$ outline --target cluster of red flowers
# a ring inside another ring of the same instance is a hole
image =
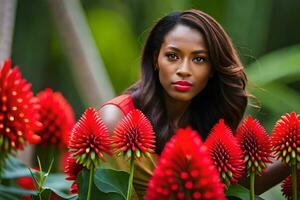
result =
[[[38,111],[39,107],[38,100],[34,95],[31,89],[31,85],[23,78],[17,66],[11,69],[12,64],[10,60],[6,60],[3,65],[0,72],[0,107],[1,111],[0,116],[0,144],[1,158],[0,162],[2,162],[9,153],[14,152],[19,149],[23,149],[26,142],[33,144],[40,142],[41,138],[37,135],[34,132],[42,128],[42,125],[39,121],[39,116]]]
[[[133,110],[127,114],[121,122],[117,126],[111,139],[108,130],[108,129],[105,125],[95,109],[91,108],[88,108],[81,117],[79,121],[75,125],[72,131],[69,144],[69,150],[71,157],[68,158],[65,168],[65,172],[67,175],[67,180],[75,180],[80,171],[84,168],[91,169],[99,166],[101,161],[106,161],[104,154],[112,155],[111,150],[112,148],[116,152],[120,153],[125,152],[128,156],[133,151],[135,156],[139,158],[142,155],[155,152],[154,151],[155,136],[151,124],[142,113],[140,110]],[[76,193],[76,184],[72,184],[72,191]]]
[[[116,127],[111,138],[108,130],[95,109],[89,107],[75,125],[73,109],[59,92],[55,92],[48,88],[41,92],[35,97],[28,82],[23,79],[18,67],[11,69],[11,60],[6,60],[0,72],[0,156],[0,170],[1,164],[8,154],[24,148],[26,142],[34,144],[41,142],[42,146],[50,144],[57,146],[68,146],[70,154],[66,162],[65,171],[68,180],[76,181],[77,176],[83,168],[92,169],[98,167],[101,161],[106,161],[104,153],[111,155],[113,150],[118,155],[133,156],[138,159],[155,152],[155,135],[151,124],[141,111],[134,109],[125,116]],[[204,145],[196,132],[189,128],[179,130],[166,145],[159,160],[158,165],[148,185],[146,199],[159,199],[170,198],[183,199],[187,198],[194,199],[224,199],[223,186],[220,179],[228,186],[232,183],[236,183],[246,170],[247,174],[252,173],[261,174],[270,160],[272,151],[287,164],[300,166],[300,116],[293,112],[281,117],[275,126],[270,138],[259,121],[249,116],[244,120],[234,136],[230,128],[221,120],[213,127]],[[287,199],[291,197],[291,181],[289,176],[283,183],[282,190]],[[77,193],[77,186],[74,181],[71,189],[73,193]]]

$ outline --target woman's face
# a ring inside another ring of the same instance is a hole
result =
[[[189,101],[204,89],[212,73],[212,68],[209,59],[206,44],[203,35],[199,31],[188,26],[179,24],[174,27],[165,37],[160,49],[157,62],[159,73],[159,80],[166,94],[174,100],[183,101]]]

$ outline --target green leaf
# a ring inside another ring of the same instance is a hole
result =
[[[259,59],[258,61],[247,67],[247,73],[251,81],[260,86],[267,84],[274,81],[286,81],[291,82],[295,80],[295,79],[299,80],[300,70],[299,71],[300,61],[300,46],[293,46],[295,47],[290,47],[275,51]]]
[[[111,169],[97,169],[95,173],[95,177],[94,182],[98,189],[106,193],[113,192],[117,193],[124,197],[126,200],[126,196],[128,187],[128,183],[129,175],[127,172],[123,171],[119,171]]]
[[[77,179],[78,188],[79,196],[79,200],[84,200],[87,198],[87,194],[89,178],[89,171],[85,169],[79,174],[79,175]],[[95,184],[93,183],[91,199],[96,199],[115,200],[123,200],[124,198],[124,197],[117,193],[112,192],[108,193],[105,193],[99,190]]]
[[[45,188],[45,191],[43,193],[45,192],[51,196],[51,197],[56,195],[57,196],[58,196],[63,199],[70,200],[76,200],[78,199],[78,195],[72,195],[66,194],[55,189],[51,188]]]
[[[11,200],[19,200],[19,198],[12,194],[11,194],[4,192],[1,191],[0,194],[0,199]]]
[[[246,188],[240,185],[236,184],[232,184],[225,192],[227,199],[234,200],[239,200],[237,199],[244,200],[250,200],[250,191]],[[262,200],[264,199],[258,196],[255,196],[255,200]]]
[[[65,191],[69,190],[71,186],[72,182],[73,181],[69,181],[65,180],[66,175],[62,173],[53,173],[49,175],[46,181],[45,186],[46,188],[50,188],[54,190]]]
[[[12,156],[9,156],[6,160],[5,158],[5,162],[2,174],[2,178],[5,179],[12,179],[20,177],[31,177],[30,171],[29,171],[27,166],[20,162],[19,160]]]
[[[0,185],[0,198],[3,193],[16,196],[17,194],[17,196],[28,195],[37,195],[37,192],[32,190],[19,189],[19,188],[14,187],[10,187],[2,185]]]

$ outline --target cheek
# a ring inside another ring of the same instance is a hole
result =
[[[171,80],[171,78],[175,72],[174,71],[174,66],[169,63],[170,62],[164,61],[162,61],[158,63],[159,71],[158,70],[159,75],[159,79],[162,84],[167,83],[169,83]]]
[[[208,66],[202,70],[197,71],[197,72],[195,77],[197,81],[197,85],[198,87],[196,88],[203,89],[205,86],[206,88],[207,83],[210,78],[211,74],[211,70],[210,66]]]

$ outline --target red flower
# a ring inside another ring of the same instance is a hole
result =
[[[277,157],[282,159],[284,163],[289,164],[291,164],[291,162],[299,163],[300,159],[300,115],[298,115],[294,112],[293,112],[289,114],[286,114],[279,119],[276,123],[274,128],[271,140],[272,140],[272,145]]]
[[[78,188],[76,182],[77,177],[79,173],[80,173],[83,168],[83,166],[77,163],[73,157],[69,156],[66,160],[66,163],[64,172],[66,175],[66,180],[69,180],[74,181],[71,187],[71,193],[78,193],[77,188]]]
[[[134,153],[135,157],[139,158],[143,155],[146,156],[150,153],[154,153],[155,145],[155,135],[152,126],[150,122],[140,110],[136,109],[130,111],[117,126],[114,131],[114,135],[112,137],[114,148],[118,155],[125,154],[129,157]]]
[[[291,175],[290,175],[282,182],[281,186],[281,190],[286,199],[291,200],[292,198],[292,186]],[[299,192],[300,188],[300,170],[298,170],[297,173],[297,189]]]
[[[73,194],[78,194],[78,184],[77,186],[76,182],[73,182],[72,186],[71,184],[70,192]]]
[[[111,155],[110,149],[111,141],[109,135],[108,129],[102,121],[98,115],[96,110],[92,108],[88,108],[84,113],[80,119],[75,125],[72,131],[71,137],[69,145],[69,151],[72,157],[74,157],[77,163],[81,164],[85,167],[89,169],[100,165],[100,159],[105,160],[103,153],[104,152]]]
[[[38,132],[42,139],[41,144],[45,146],[50,145],[50,144],[62,147],[64,146],[68,146],[68,143],[71,131],[75,123],[74,110],[60,92],[53,92],[53,89],[48,88],[40,92],[37,96],[39,100],[41,107],[39,111],[41,118],[40,120],[43,124],[43,129]]]
[[[17,179],[18,185],[22,188],[28,190],[36,190],[36,188],[32,179],[32,177],[21,177]],[[30,195],[25,195],[20,198],[23,200],[30,200],[32,199]]]
[[[185,129],[179,129],[177,132],[166,145],[162,153],[157,166],[149,183],[145,199],[148,200],[182,199],[198,199],[207,200],[209,199],[214,200],[225,199],[223,191],[223,185],[220,181],[218,173],[210,159],[205,147],[197,133],[190,128]]]
[[[83,166],[77,163],[76,164],[76,160],[73,157],[69,156],[66,163],[64,172],[67,176],[66,175],[66,180],[76,180],[79,173],[80,173],[83,168]]]
[[[218,170],[222,181],[228,186],[230,185],[230,182],[237,183],[239,178],[242,176],[245,168],[244,164],[245,164],[243,157],[243,153],[236,139],[233,135],[231,129],[227,126],[225,124],[222,118],[213,128],[211,132],[205,142],[205,146],[206,145],[211,158],[214,164]]]
[[[31,85],[24,79],[23,79],[18,67],[11,69],[11,65],[12,65],[10,60],[6,60],[3,66],[0,71],[0,141],[0,149],[2,158],[12,151],[15,151],[19,149],[23,149],[26,142],[33,144],[37,144],[40,140],[40,136],[34,134],[34,132],[41,128],[42,124],[38,121],[39,117],[38,113],[39,105],[36,97],[35,98],[31,89]]]
[[[17,182],[20,188],[28,190],[35,190],[37,189],[33,180],[32,177],[19,177],[18,179],[17,177]],[[23,200],[30,200],[32,199],[30,195],[26,195],[21,197],[22,199]],[[39,167],[35,166],[37,167],[33,167],[34,170],[39,170]]]
[[[246,163],[247,170],[248,176],[250,172],[254,172],[260,174],[266,167],[266,163],[271,163],[270,159],[271,157],[271,148],[270,139],[265,130],[258,120],[254,119],[249,115],[248,118],[243,121],[242,125],[238,128],[237,132],[236,137],[242,149]]]

